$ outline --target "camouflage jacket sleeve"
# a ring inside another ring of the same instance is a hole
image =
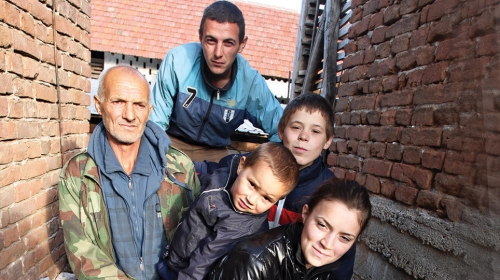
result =
[[[58,188],[59,196],[60,219],[64,236],[64,243],[70,266],[78,279],[129,279],[126,274],[117,267],[114,260],[109,228],[107,212],[99,183],[98,171],[94,161],[85,152],[70,159],[63,169],[61,175]]]
[[[167,154],[167,174],[160,188],[159,193],[162,215],[167,238],[170,241],[183,213],[189,208],[195,197],[199,195],[201,191],[200,183],[194,169],[194,165],[191,159],[181,151],[173,147],[170,147]]]

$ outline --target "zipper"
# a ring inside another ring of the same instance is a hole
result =
[[[211,111],[213,103],[214,95],[212,93],[209,106],[201,127],[198,134],[196,142],[200,142],[200,139],[205,126],[208,121]],[[219,98],[220,93],[220,89],[217,89],[217,95]]]

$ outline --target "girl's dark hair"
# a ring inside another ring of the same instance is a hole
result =
[[[268,142],[262,144],[247,157],[244,163],[244,167],[250,167],[262,162],[264,162],[268,164],[272,170],[273,175],[281,182],[287,186],[290,192],[297,184],[299,177],[299,169],[295,158],[291,152],[287,148],[280,144],[272,142]]]
[[[203,34],[203,29],[206,19],[214,20],[220,23],[224,23],[228,22],[237,24],[239,29],[239,35],[238,35],[240,43],[242,42],[245,36],[245,24],[243,15],[240,9],[234,4],[228,1],[216,1],[205,8],[200,24],[199,33],[200,38]]]
[[[335,178],[331,178],[320,185],[312,195],[307,203],[309,208],[309,213],[311,213],[316,206],[323,200],[340,202],[346,205],[349,210],[355,210],[359,212],[358,221],[361,227],[360,234],[362,233],[367,223],[371,216],[371,205],[368,192],[366,188],[355,181],[351,180],[342,180]]]

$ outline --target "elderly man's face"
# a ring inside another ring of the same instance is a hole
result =
[[[105,89],[104,100],[96,99],[96,109],[102,116],[104,125],[107,131],[110,144],[132,144],[141,138],[152,107],[149,102],[149,88],[147,82],[136,74],[118,69],[109,73],[105,81]]]

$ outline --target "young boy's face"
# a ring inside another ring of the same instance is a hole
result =
[[[327,140],[326,129],[326,123],[325,118],[317,111],[309,114],[305,109],[300,109],[291,115],[289,120],[284,129],[284,131],[280,131],[279,134],[284,146],[290,150],[296,159],[300,169],[302,169],[312,164],[312,163],[321,153],[323,149],[327,149],[331,145],[332,137]]]
[[[231,189],[231,192],[235,208],[239,211],[254,214],[260,214],[270,209],[276,202],[287,194],[289,190],[286,185],[282,183],[274,176],[270,167],[266,162],[261,162],[249,167],[244,166],[245,157],[241,157],[238,169],[238,176]]]

